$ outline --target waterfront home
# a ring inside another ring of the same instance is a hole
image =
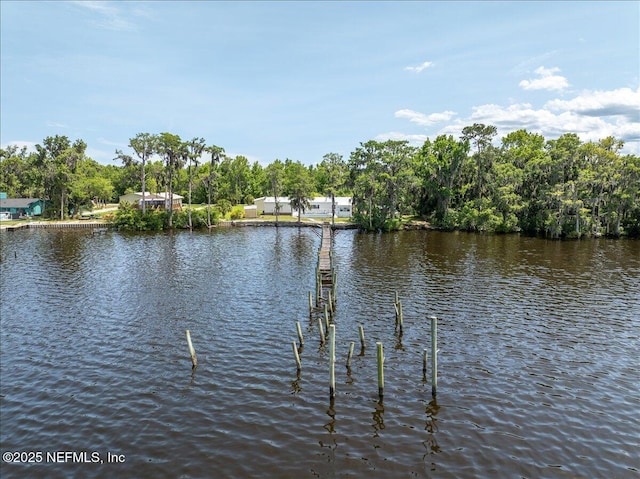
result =
[[[309,199],[309,206],[301,215],[302,217],[315,218],[331,218],[332,214],[332,202],[331,197],[315,197]],[[352,197],[335,197],[335,218],[350,218],[352,215]],[[275,197],[262,197],[254,200],[258,215],[264,214],[275,215]],[[280,208],[279,213],[283,214],[297,216],[299,212],[291,206],[290,198],[286,197],[278,197],[278,201]]]
[[[36,216],[40,216],[44,211],[46,200],[38,198],[7,198],[5,193],[0,193],[0,212],[3,213],[3,219],[16,219]]]
[[[162,192],[156,193],[144,192],[144,199],[145,207],[151,209],[155,208],[168,209],[169,205],[169,192]],[[143,196],[143,192],[136,192],[120,196],[119,201],[120,203],[127,202],[132,204],[136,208],[142,208]],[[177,209],[178,210],[182,208],[182,204],[183,196],[172,194],[173,209]]]
[[[316,197],[309,200],[309,206],[301,215],[302,217],[317,218],[332,218],[332,201],[331,197]],[[335,203],[335,218],[350,218],[352,215],[352,197],[334,197]],[[295,210],[291,213],[295,216],[299,213]]]
[[[276,197],[261,197],[254,200],[254,204],[256,207],[257,215],[275,215],[276,201]],[[279,210],[279,214],[291,215],[292,211],[290,201],[288,197],[278,197]]]

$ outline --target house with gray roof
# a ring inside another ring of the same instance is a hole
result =
[[[39,198],[7,198],[5,194],[0,193],[0,213],[3,213],[3,218],[9,216],[9,219],[16,219],[28,217],[39,216],[43,213],[47,201]]]

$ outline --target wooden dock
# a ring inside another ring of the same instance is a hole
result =
[[[316,269],[316,307],[321,307],[326,304],[331,313],[334,309],[336,300],[336,272],[333,260],[332,245],[332,232],[331,225],[327,223],[322,224],[321,242],[318,254],[318,261]]]
[[[330,226],[323,223],[322,230],[321,244],[319,252],[319,271],[323,278],[323,284],[331,284],[332,261],[331,242],[331,233]],[[326,275],[330,278],[325,279]]]

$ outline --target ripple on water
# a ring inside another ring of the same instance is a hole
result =
[[[78,232],[19,231],[1,241],[3,259],[20,241],[21,260],[0,263],[2,445],[4,450],[94,450],[126,454],[128,463],[107,468],[68,464],[43,467],[2,466],[2,477],[125,477],[135,470],[137,477],[361,477],[477,477],[507,475],[526,477],[626,477],[637,472],[640,428],[636,418],[640,405],[637,356],[640,262],[637,247],[627,242],[559,243],[525,238],[410,232],[386,235],[338,234],[334,242],[339,284],[337,317],[337,397],[332,407],[328,400],[328,347],[319,347],[317,323],[308,319],[307,292],[314,289],[313,271],[319,239],[312,230],[245,228],[191,234],[121,235],[113,232],[95,237]],[[431,399],[431,384],[422,378],[422,353],[430,347],[428,316],[439,316],[439,381],[437,401]],[[385,398],[378,402],[374,343],[379,340],[385,347]],[[291,350],[297,320],[305,333],[301,372],[297,376]],[[393,293],[397,290],[403,303],[405,322],[402,337],[394,329]],[[199,360],[199,368],[192,374],[183,330],[190,329]],[[12,290],[28,291],[36,283],[38,300],[4,301]],[[343,367],[350,341],[357,343],[350,374]],[[366,350],[359,356],[358,324],[365,325]]]

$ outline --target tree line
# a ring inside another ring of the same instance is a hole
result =
[[[313,196],[353,196],[354,220],[361,228],[372,231],[397,229],[408,216],[419,217],[440,228],[499,233],[519,232],[556,238],[589,235],[640,236],[640,156],[621,153],[624,143],[612,137],[595,142],[584,142],[571,132],[547,141],[542,135],[521,130],[507,134],[496,144],[497,128],[491,125],[475,124],[463,128],[459,138],[443,134],[416,147],[403,140],[369,141],[362,143],[345,159],[337,153],[328,153],[316,164],[306,165],[298,161],[276,159],[265,167],[240,155],[231,158],[220,145],[208,144],[202,137],[185,140],[172,133],[140,133],[129,140],[128,151],[115,150],[114,157],[121,165],[103,165],[86,156],[86,143],[79,139],[73,142],[65,136],[48,137],[32,151],[12,145],[0,151],[0,190],[10,197],[35,197],[49,200],[46,216],[64,219],[102,203],[118,202],[119,196],[136,191],[177,193],[185,197],[188,204],[207,204],[206,210],[188,208],[181,212],[136,211],[123,205],[119,213],[124,223],[133,225],[147,222],[147,228],[197,227],[210,225],[237,205],[250,204],[260,196],[290,197],[292,206],[304,212]]]

